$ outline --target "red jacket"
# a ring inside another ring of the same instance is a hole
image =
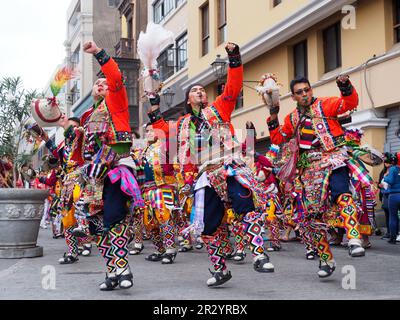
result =
[[[351,110],[355,109],[358,105],[359,100],[358,95],[354,88],[352,94],[348,96],[321,98],[317,98],[313,105],[309,108],[316,108],[319,104],[322,109],[322,115],[326,121],[327,131],[334,138],[343,136],[344,132],[341,125],[338,121],[337,116]],[[294,125],[296,116],[298,118],[298,110],[296,109],[285,117],[284,124],[272,129],[271,128],[271,118],[266,119],[270,129],[270,135],[272,144],[279,145],[291,139],[294,135],[295,127]],[[314,130],[318,133],[316,129],[314,125]],[[319,138],[321,137],[317,134]]]
[[[219,96],[216,99],[212,104],[217,111],[223,122],[231,122],[231,115],[235,107],[237,98],[242,90],[243,80],[243,66],[235,68],[229,68],[227,80],[223,93]],[[194,175],[197,171],[197,164],[188,163],[183,166],[185,183],[191,184],[193,183]],[[169,138],[170,133],[169,128],[170,124],[163,119],[161,119],[152,124],[153,128],[161,130],[164,132],[165,138]],[[186,114],[178,119],[175,128],[172,128],[171,132],[176,132],[178,135],[179,125],[184,118],[192,116],[190,114]],[[234,127],[230,124],[232,134],[234,134]]]

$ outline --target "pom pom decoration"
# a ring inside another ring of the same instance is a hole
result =
[[[274,163],[278,156],[280,149],[281,148],[277,145],[271,145],[269,150],[267,151],[266,156],[272,163]]]
[[[56,97],[60,92],[62,88],[66,82],[72,79],[76,76],[75,70],[68,67],[64,67],[56,73],[53,83],[51,83],[50,88],[54,97],[50,97],[42,99],[33,99],[31,106],[31,112],[33,117],[36,121],[39,126],[44,127],[49,127],[58,126],[57,122],[61,117],[62,113],[59,107],[60,105],[59,101]]]
[[[262,98],[268,109],[270,109],[275,106],[279,106],[279,91],[281,84],[279,84],[276,75],[271,73],[265,73],[261,78],[258,84],[258,86],[256,86],[256,90],[258,93]]]
[[[146,96],[153,99],[157,93],[161,91],[162,85],[160,79],[160,72],[157,67],[157,59],[164,48],[174,42],[174,35],[172,32],[165,29],[161,26],[150,21],[147,26],[145,33],[141,31],[137,44],[137,51],[140,59],[144,66],[144,68],[141,74],[144,84],[144,91]]]

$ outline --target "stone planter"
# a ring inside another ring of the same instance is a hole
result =
[[[26,258],[39,257],[43,255],[43,248],[36,245],[37,241],[41,218],[43,213],[44,205],[44,201],[48,194],[48,190],[22,189],[0,189],[0,258]]]

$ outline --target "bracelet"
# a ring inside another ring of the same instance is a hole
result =
[[[101,66],[102,66],[108,62],[111,58],[110,57],[103,48],[100,52],[94,55],[97,60]]]
[[[279,128],[279,123],[278,119],[274,119],[274,120],[267,121],[268,127],[270,131],[274,130],[278,128]]]
[[[148,117],[149,117],[151,123],[154,123],[163,118],[161,112],[159,108],[155,110],[148,113]]]
[[[241,55],[240,54],[236,55],[228,55],[229,63],[230,68],[236,68],[241,66],[242,64]]]
[[[280,110],[280,106],[278,105],[279,106],[274,106],[270,108],[270,112],[271,116],[273,114],[278,114]]]

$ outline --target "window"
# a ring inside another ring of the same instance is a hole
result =
[[[342,63],[341,52],[341,34],[340,23],[338,23],[328,28],[323,31],[324,54],[325,64],[325,72],[328,72],[340,67],[341,67]]]
[[[174,9],[175,5],[175,0],[160,0],[153,4],[153,8],[154,16],[153,14],[154,21],[157,25],[160,22]]]
[[[300,76],[308,78],[308,67],[307,46],[307,41],[304,41],[297,44],[293,47],[294,67],[294,74],[295,78]]]
[[[227,23],[226,4],[226,0],[218,0],[218,45],[219,45],[225,42],[227,37]]]
[[[177,71],[181,70],[183,68],[187,65],[187,33],[186,33],[176,41],[177,68]]]
[[[394,18],[394,29],[395,43],[396,43],[400,42],[400,0],[394,0],[393,4]]]
[[[209,5],[208,3],[202,7],[201,10],[202,31],[202,56],[206,55],[209,51],[210,32],[209,31]]]
[[[157,60],[158,65],[160,72],[160,76],[162,82],[174,74],[174,51],[172,50],[172,46],[171,46],[161,53]]]
[[[70,57],[70,63],[73,68],[75,68],[79,65],[80,59],[80,44],[75,50]]]
[[[272,0],[272,6],[275,7],[282,3],[282,0]]]
[[[176,8],[180,6],[178,5],[180,5],[186,0],[176,0]]]
[[[120,0],[108,0],[108,6],[112,8],[117,8],[119,6]]]

